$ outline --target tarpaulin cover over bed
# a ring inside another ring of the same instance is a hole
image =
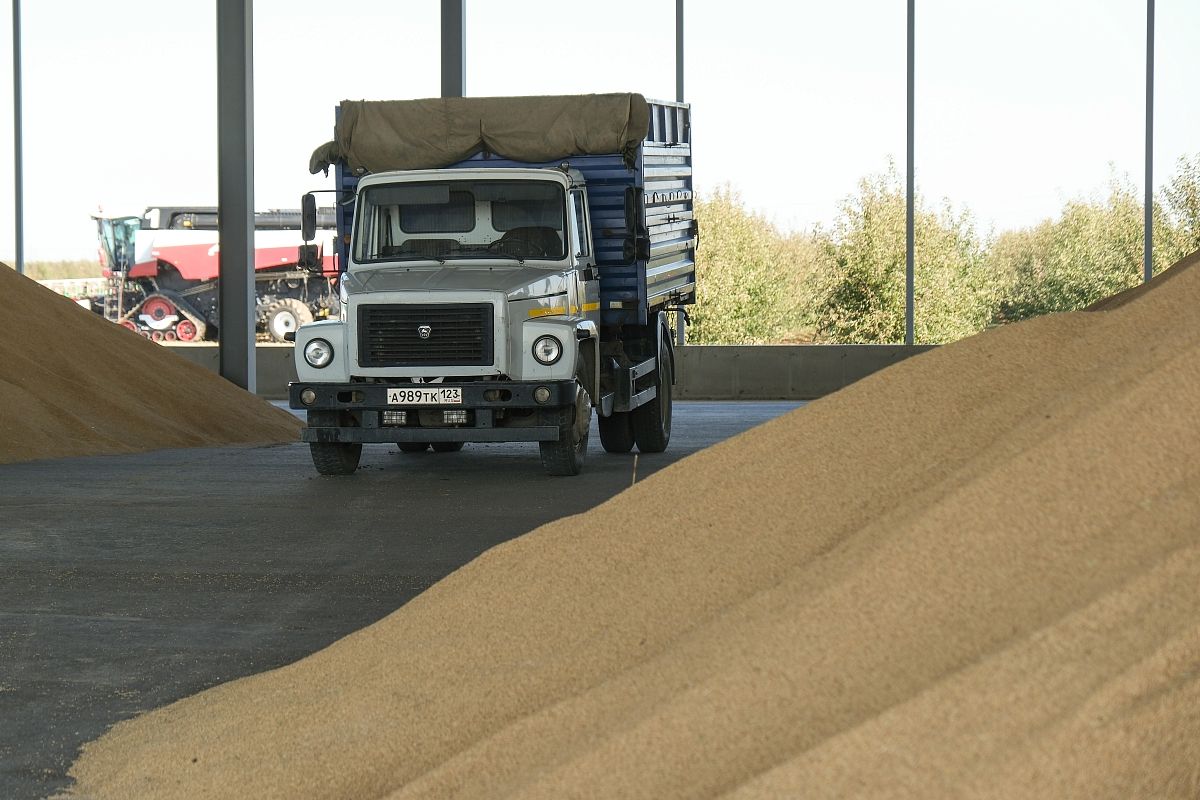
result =
[[[441,98],[401,101],[342,101],[334,140],[318,148],[310,158],[310,171],[315,174],[344,158],[351,170],[377,172],[386,170],[438,168],[459,162],[483,150],[514,160],[535,163],[555,160],[575,155],[621,153],[632,167],[639,143],[645,138],[649,125],[649,107],[642,94],[613,94],[471,98]]]

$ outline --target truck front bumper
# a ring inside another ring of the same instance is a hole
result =
[[[308,411],[308,426],[302,433],[302,441],[333,443],[494,442],[557,441],[562,429],[573,422],[577,388],[575,381],[517,382],[507,380],[435,384],[444,388],[461,388],[463,403],[450,405],[419,405],[388,404],[387,389],[415,387],[410,383],[352,383],[340,384],[297,382],[289,384],[289,406]],[[467,422],[447,423],[442,421],[445,411],[466,411]],[[545,402],[538,402],[533,394],[541,387],[549,391]],[[404,412],[404,424],[395,424],[396,412]],[[302,399],[306,391],[312,391],[308,404]]]

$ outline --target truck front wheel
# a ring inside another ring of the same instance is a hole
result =
[[[323,475],[349,475],[355,472],[359,463],[362,447],[362,443],[339,443],[311,442],[310,446],[313,463],[318,472]]]
[[[592,410],[590,397],[582,385],[578,385],[577,390],[574,419],[571,423],[561,426],[559,440],[539,442],[542,465],[549,475],[577,475],[582,471],[588,443]]]

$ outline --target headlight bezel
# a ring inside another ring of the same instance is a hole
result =
[[[536,362],[543,366],[552,366],[561,360],[565,349],[562,342],[558,337],[551,334],[542,334],[536,338],[532,344],[531,353]],[[550,360],[543,359],[539,353],[539,344],[543,342],[553,343],[557,351]]]
[[[322,369],[328,366],[332,363],[335,357],[335,350],[331,342],[323,338],[317,337],[309,341],[304,345],[303,354],[305,362],[311,367],[315,369]],[[319,346],[323,345],[327,350],[328,356],[323,363],[316,363],[310,354],[310,349],[315,345]]]

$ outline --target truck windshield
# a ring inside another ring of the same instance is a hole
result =
[[[565,194],[560,183],[542,180],[460,180],[435,182],[413,182],[373,185],[361,191],[356,212],[355,259],[359,263],[412,260],[445,261],[501,257],[524,260],[562,260],[565,255]]]

